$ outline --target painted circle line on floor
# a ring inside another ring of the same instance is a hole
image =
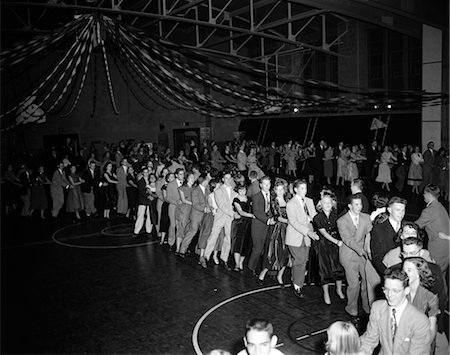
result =
[[[112,226],[108,226],[102,229],[100,233],[106,236],[121,237],[126,236],[130,236],[133,232],[133,224],[128,224],[130,223],[126,224],[120,224]],[[130,227],[130,231],[126,233],[115,233],[113,232],[115,229],[124,230],[123,226],[124,227]],[[119,227],[121,228],[116,228]]]
[[[198,336],[199,330],[201,326],[204,321],[208,316],[219,308],[230,302],[243,297],[261,292],[263,292],[284,287],[279,285],[275,285],[245,292],[241,294],[236,295],[225,300],[219,303],[211,308],[205,313],[203,315],[197,322],[193,330],[192,336],[192,340],[193,346],[197,355],[203,355],[198,342]]]
[[[99,250],[103,249],[107,250],[108,249],[119,249],[132,248],[136,247],[149,245],[154,244],[158,242],[157,240],[153,241],[149,241],[141,243],[136,243],[120,245],[107,245],[103,246],[99,245],[79,245],[66,243],[57,239],[56,240],[56,235],[60,232],[64,230],[74,226],[75,225],[67,225],[55,231],[52,235],[52,240],[56,243],[60,245],[73,248],[84,249],[99,249]],[[98,235],[102,235],[101,231],[97,233],[93,233],[85,234],[69,237],[64,240],[76,239]]]

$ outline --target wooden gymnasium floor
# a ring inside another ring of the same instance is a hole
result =
[[[273,322],[281,350],[286,354],[323,354],[324,331],[334,320],[349,320],[344,310],[345,301],[341,301],[332,289],[332,306],[323,304],[321,289],[317,286],[306,286],[306,296],[302,301],[296,298],[289,287],[279,288],[274,278],[267,277],[264,286],[259,286],[249,271],[238,273],[210,264],[207,270],[201,269],[192,253],[186,260],[180,260],[166,248],[158,245],[155,236],[131,239],[132,221],[122,218],[114,218],[110,221],[98,219],[74,224],[70,217],[64,216],[57,221],[41,220],[36,217],[29,219],[3,215],[1,231],[2,246],[1,253],[2,308],[1,321],[1,353],[42,354],[186,354],[205,353],[215,348],[225,349],[233,353],[243,348],[242,337],[246,320],[253,317],[268,318]],[[416,200],[415,206],[408,205],[409,220],[418,214],[420,201]],[[289,283],[290,271],[286,271],[284,280]]]

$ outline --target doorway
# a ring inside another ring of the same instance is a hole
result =
[[[174,155],[177,156],[180,150],[184,150],[186,156],[189,156],[190,152],[190,143],[192,139],[198,148],[200,144],[200,128],[191,128],[189,129],[173,129],[174,141]]]

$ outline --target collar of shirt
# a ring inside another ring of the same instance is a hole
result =
[[[355,226],[357,225],[356,221],[358,220],[359,223],[360,214],[356,215],[349,210],[349,212],[348,212]]]
[[[204,195],[205,193],[205,187],[204,186],[200,184],[199,186],[201,190],[203,193]]]
[[[393,217],[389,217],[389,221],[392,227],[395,232],[398,232],[399,228],[400,230],[401,223],[399,223],[396,221],[391,218]]]
[[[408,301],[406,297],[405,298],[404,300],[399,306],[395,307],[390,307],[389,305],[390,315],[391,318],[392,314],[392,309],[396,308],[396,322],[398,327],[399,323],[399,322],[404,311],[408,303]]]
[[[176,179],[178,187],[179,187],[183,184],[182,183],[180,180]]]

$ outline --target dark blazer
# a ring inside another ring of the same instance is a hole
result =
[[[20,188],[20,194],[22,195],[26,195],[29,193],[30,189],[31,182],[30,178],[30,174],[25,171],[24,171],[20,174],[19,178],[20,184],[22,185]]]
[[[265,236],[268,229],[267,220],[272,217],[272,212],[270,208],[268,213],[265,212],[265,199],[261,191],[252,196],[252,207],[253,213],[255,217],[252,221],[251,228],[252,234],[257,235]]]
[[[190,218],[192,219],[196,217],[202,218],[205,211],[205,208],[208,207],[208,196],[210,192],[208,187],[205,188],[205,192],[204,194],[199,185],[192,190],[192,201],[191,216]]]
[[[397,233],[394,230],[388,218],[386,221],[374,225],[371,234],[370,244],[372,260],[373,265],[379,275],[382,276],[384,271],[386,268],[382,261],[387,252],[396,247],[394,240]]]
[[[89,168],[84,172],[82,177],[85,182],[81,184],[81,191],[85,193],[89,193],[95,191],[93,190],[97,188],[99,181],[99,179],[98,172],[94,170],[94,177],[92,177],[91,171]]]
[[[429,320],[426,315],[417,310],[415,307],[408,303],[402,315],[398,325],[395,337],[393,343],[390,322],[390,309],[386,300],[379,300],[372,304],[369,321],[366,331],[361,337],[361,353],[366,354],[372,354],[377,345],[381,343],[380,355],[420,355],[429,354],[431,345]]]
[[[191,160],[193,164],[199,164],[200,160],[200,156],[198,152],[195,155],[192,149],[189,155],[189,160]]]
[[[138,192],[138,205],[142,205],[149,206],[151,203],[150,198],[149,200],[146,188],[146,182],[144,178],[143,177],[137,182]]]

